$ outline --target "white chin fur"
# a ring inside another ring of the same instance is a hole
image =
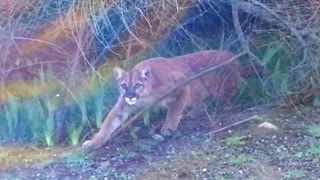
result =
[[[131,99],[126,97],[125,100],[128,105],[132,105],[136,104],[137,100],[137,98],[135,97]]]

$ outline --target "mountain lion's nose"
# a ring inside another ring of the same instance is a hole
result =
[[[137,95],[133,93],[127,93],[123,96],[126,98],[132,99],[137,97]]]
[[[131,97],[133,98],[125,97],[124,96],[124,100],[125,100],[127,104],[132,105],[134,105],[137,101],[137,97]]]

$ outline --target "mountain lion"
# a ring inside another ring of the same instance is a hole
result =
[[[227,51],[219,50],[208,50],[170,58],[158,57],[149,59],[137,64],[134,68],[127,72],[118,67],[113,68],[113,75],[120,93],[118,100],[104,121],[98,133],[96,133],[92,139],[84,142],[82,148],[99,148],[110,139],[111,134],[125,122],[128,116],[140,108],[148,106],[160,97],[167,90],[178,83],[206,68],[225,62],[235,56],[235,55]],[[255,66],[241,67],[236,60],[227,65],[220,68],[213,72],[203,76],[180,88],[159,102],[158,105],[167,108],[166,118],[160,131],[162,135],[167,136],[176,131],[184,110],[188,107],[191,107],[191,114],[198,111],[202,104],[204,98],[211,96],[220,101],[226,101],[231,100],[240,83],[242,78],[255,74]]]

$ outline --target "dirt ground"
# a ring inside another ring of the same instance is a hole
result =
[[[233,112],[223,113],[209,117],[204,115],[195,119],[186,119],[181,122],[178,132],[171,137],[163,139],[157,133],[163,121],[152,122],[150,126],[146,126],[141,122],[137,124],[128,132],[118,137],[99,150],[89,153],[82,152],[80,148],[72,149],[46,150],[53,153],[53,158],[41,158],[33,162],[22,165],[6,166],[0,162],[0,179],[140,179],[242,179],[258,179],[262,180],[293,179],[320,179],[320,108],[314,107],[301,107],[290,109],[278,109],[256,108],[240,112]],[[39,149],[34,148],[30,154],[41,154]],[[267,128],[258,126],[265,122],[269,123]],[[238,122],[242,122],[231,127],[228,126]],[[8,151],[4,146],[1,151]],[[276,126],[270,128],[270,124]]]

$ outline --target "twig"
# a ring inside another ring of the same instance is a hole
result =
[[[111,139],[118,135],[118,134],[134,122],[148,110],[154,106],[170,94],[176,90],[180,87],[185,85],[196,79],[197,79],[211,72],[228,64],[234,61],[243,56],[247,52],[243,51],[242,52],[237,55],[236,55],[223,63],[216,65],[212,67],[207,68],[198,73],[179,83],[170,89],[159,98],[153,102],[150,106],[146,107],[140,111],[130,119],[123,125],[119,128],[111,135]]]
[[[253,120],[258,118],[258,116],[256,115],[253,116],[238,122],[232,124],[227,126],[211,132],[207,133],[207,135],[211,135],[225,130],[240,124]]]
[[[232,14],[234,27],[237,34],[240,42],[245,51],[250,52],[247,40],[245,39],[243,34],[244,34],[241,28],[241,26],[239,20],[238,10],[239,8],[239,4],[238,0],[233,0],[232,3]]]
[[[242,47],[244,47],[243,48],[249,56],[253,57],[254,60],[260,65],[261,65],[261,62],[260,62],[258,57],[253,54],[255,53],[252,53],[249,47],[248,41],[245,39],[244,34],[243,32],[240,24],[238,12],[239,8],[239,4],[238,0],[232,0],[232,14],[234,27],[237,34]],[[260,81],[262,82],[261,77],[260,78],[259,73],[256,72],[257,76],[258,76]]]
[[[237,0],[238,6],[239,4],[239,9],[250,14],[254,16],[257,16],[266,21],[270,23],[275,24],[282,29],[288,29],[288,26],[290,31],[291,31],[296,33],[292,33],[299,39],[302,40],[302,44],[303,44],[303,40],[305,42],[302,37],[308,37],[316,41],[320,41],[320,39],[316,34],[316,33],[309,29],[306,29],[298,30],[295,28],[293,28],[288,22],[284,20],[267,6],[257,1],[251,0],[250,1],[252,2],[247,2],[243,0]],[[234,3],[234,0],[225,0],[231,5]],[[277,20],[283,23],[282,24],[274,21],[276,21]],[[289,28],[292,27],[293,29],[293,31]]]
[[[265,5],[255,0],[250,0],[254,5],[258,6],[263,9],[267,12],[273,16],[285,25],[297,38],[299,42],[302,46],[303,50],[303,60],[300,62],[304,62],[307,57],[307,50],[306,48],[307,44],[301,36],[298,30],[291,25],[286,21],[283,19],[277,14],[268,7]]]

